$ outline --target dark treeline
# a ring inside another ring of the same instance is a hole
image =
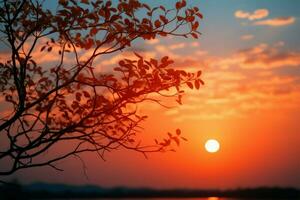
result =
[[[64,199],[69,198],[161,198],[174,197],[178,198],[197,197],[208,197],[212,196],[223,197],[248,198],[273,199],[300,199],[300,190],[293,188],[266,187],[237,189],[229,190],[212,190],[190,189],[161,189],[139,188],[134,189],[132,188],[124,188],[120,187],[116,188],[103,188],[91,185],[83,186],[75,186],[59,184],[51,184],[39,183],[28,185],[21,185],[17,183],[10,183],[0,185],[0,199],[6,200],[20,199],[24,200],[29,199],[39,199],[62,198]]]

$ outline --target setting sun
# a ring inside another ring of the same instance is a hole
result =
[[[220,145],[218,141],[214,139],[210,139],[208,140],[207,140],[205,144],[205,148],[207,152],[214,153],[218,151],[219,151]]]

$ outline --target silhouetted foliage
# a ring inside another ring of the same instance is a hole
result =
[[[12,187],[7,191],[7,185],[0,185],[0,192],[6,192],[4,197],[8,197],[7,192],[13,197],[20,197],[17,199],[24,199],[25,196],[29,199],[70,199],[105,198],[138,198],[184,198],[215,197],[245,199],[295,199],[299,199],[300,195],[300,190],[295,188],[266,187],[233,189],[229,190],[203,189],[163,189],[141,188],[128,188],[124,187],[108,188],[104,188],[92,185],[84,185],[80,186],[60,184],[34,183],[29,185],[18,185],[19,189],[16,190],[18,194],[12,192]]]
[[[6,182],[1,182],[0,185],[0,199],[7,200],[17,200],[22,199],[27,200],[28,198],[25,194],[27,193],[23,190],[23,186],[16,180],[12,180],[14,181]]]
[[[3,0],[0,7],[1,39],[2,45],[6,45],[9,50],[9,58],[0,61],[0,82],[1,104],[2,108],[0,130],[1,137],[0,160],[5,160],[7,166],[1,166],[0,175],[8,175],[24,168],[43,166],[50,166],[61,171],[54,163],[71,156],[77,156],[83,152],[97,152],[101,158],[104,153],[121,147],[144,153],[170,150],[169,146],[171,142],[179,143],[182,138],[179,129],[173,134],[169,133],[166,139],[156,142],[152,145],[142,145],[140,141],[136,139],[136,135],[140,130],[140,123],[147,117],[137,113],[137,107],[141,102],[149,101],[160,103],[152,94],[164,95],[164,91],[176,91],[169,97],[174,97],[180,105],[183,92],[182,85],[198,89],[203,82],[200,78],[201,72],[191,73],[179,69],[175,69],[170,65],[174,62],[166,56],[159,60],[153,59],[147,59],[135,52],[136,59],[125,59],[120,61],[118,66],[112,69],[100,70],[96,58],[114,53],[131,46],[132,42],[137,39],[150,40],[159,36],[164,37],[168,36],[189,37],[198,38],[199,19],[203,18],[197,7],[187,8],[185,0],[178,1],[173,9],[168,9],[162,6],[151,8],[147,5],[136,0],[103,1],[99,0],[93,1],[87,0],[75,1],[59,0],[56,11],[49,10],[42,6],[43,1],[11,0]],[[62,151],[46,155],[47,151],[55,150],[60,145],[64,145]],[[45,63],[39,56],[51,55],[51,62]]]

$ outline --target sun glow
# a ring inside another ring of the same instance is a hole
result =
[[[217,197],[208,197],[208,200],[219,200],[219,198]]]
[[[206,151],[210,153],[214,153],[218,151],[219,151],[220,147],[220,145],[218,141],[214,139],[210,139],[206,141],[205,146]]]

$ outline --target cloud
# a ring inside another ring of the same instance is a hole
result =
[[[177,49],[181,49],[185,47],[187,45],[184,43],[179,43],[175,44],[171,45],[170,44],[169,49],[173,50]]]
[[[298,100],[300,97],[300,73],[282,73],[282,71],[288,71],[295,67],[300,67],[300,52],[287,50],[283,48],[284,42],[280,41],[273,44],[267,44],[263,43],[244,49],[238,50],[230,55],[222,56],[213,56],[209,54],[205,54],[201,57],[197,56],[197,51],[192,51],[188,58],[182,56],[175,58],[175,67],[186,69],[187,66],[191,71],[202,70],[205,84],[199,91],[186,89],[187,94],[183,99],[183,105],[172,109],[165,111],[165,115],[177,122],[189,120],[219,120],[233,118],[242,118],[252,114],[274,110],[279,105],[281,105],[280,109],[289,109],[293,110],[300,107]],[[168,50],[170,46],[166,46],[160,50]]]
[[[156,44],[160,42],[159,39],[155,38],[155,39],[148,40],[144,43],[149,44],[151,45]]]
[[[295,23],[296,20],[295,17],[289,16],[285,17],[279,17],[265,20],[257,21],[253,24],[255,25],[266,26],[270,26],[274,27],[279,26],[285,26]]]
[[[286,44],[282,41],[277,42],[274,46],[277,47],[281,47],[285,45]]]
[[[246,69],[269,69],[289,67],[293,67],[300,66],[300,52],[289,51],[285,51],[281,49],[283,42],[279,42],[272,45],[262,43],[252,47],[244,49],[239,50],[231,55],[225,58],[216,57],[208,59],[209,65],[217,67],[221,69],[229,69],[235,67]]]
[[[269,11],[266,9],[259,9],[255,11],[254,12],[254,13],[249,16],[248,19],[251,20],[261,19],[267,17],[269,15]]]
[[[250,40],[254,38],[254,35],[248,34],[246,35],[241,36],[241,39],[244,40]]]
[[[179,58],[180,56],[180,55],[173,52],[171,48],[170,50],[170,46],[159,44],[155,46],[154,47],[155,53],[156,51],[158,55],[162,55],[166,54],[167,51],[169,53],[167,53],[169,57],[173,59]]]
[[[260,44],[251,48],[240,50],[235,56],[236,60],[239,60],[240,64],[239,62],[240,67],[245,68],[251,69],[255,68],[268,69],[284,67],[289,66],[299,66],[300,64],[300,53],[298,52],[286,51],[282,51],[280,50],[280,46],[277,45],[283,43],[278,43],[273,46],[270,46],[266,44]]]
[[[197,56],[203,56],[208,54],[208,52],[206,51],[200,50],[198,50],[194,52]]]
[[[193,47],[198,47],[199,46],[199,42],[192,42],[191,45]]]
[[[247,12],[241,10],[237,10],[235,13],[235,17],[238,18],[248,18],[250,14],[251,13]]]
[[[269,11],[266,9],[258,9],[256,10],[252,13],[241,10],[237,10],[235,13],[235,17],[238,18],[247,19],[252,21],[253,20],[261,19],[267,17],[269,15]]]

